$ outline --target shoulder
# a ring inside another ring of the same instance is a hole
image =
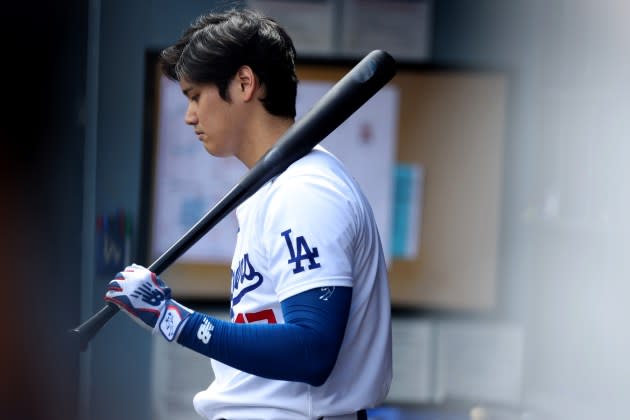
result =
[[[328,203],[337,202],[336,206],[341,205],[357,210],[365,205],[364,197],[360,187],[339,159],[323,147],[317,145],[310,153],[292,164],[269,184],[265,194],[267,203],[271,202],[280,207],[288,202],[296,204],[296,200],[304,200],[304,204],[315,204],[319,207],[324,206]]]
[[[343,164],[337,157],[321,146],[316,146],[310,153],[292,164],[281,174],[272,181],[272,188],[278,188],[292,184],[296,184],[307,185],[311,182],[316,181],[320,183],[325,182],[340,184],[347,184],[350,178]]]
[[[321,220],[327,217],[342,220],[357,220],[363,206],[360,190],[355,182],[346,170],[340,160],[323,148],[316,148],[309,154],[293,164],[269,184],[263,199],[267,214],[282,215],[287,218],[292,214],[301,217],[307,216]]]

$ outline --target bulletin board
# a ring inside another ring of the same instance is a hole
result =
[[[417,248],[411,256],[389,259],[390,282],[393,306],[429,309],[488,310],[494,307],[498,258],[498,233],[500,214],[506,79],[501,73],[428,68],[418,65],[401,65],[397,74],[386,88],[395,93],[396,122],[394,135],[396,144],[392,150],[394,163],[422,168],[423,177],[418,194],[421,204],[421,217],[408,235],[417,235]],[[229,300],[230,271],[228,263],[211,264],[190,262],[176,262],[163,273],[177,298],[200,300]],[[346,74],[354,63],[303,59],[298,65],[298,79],[334,83]],[[155,176],[155,153],[156,113],[155,92],[159,90],[159,75],[156,71],[146,88],[154,93],[148,96],[147,141],[148,180]],[[149,226],[154,222],[150,205],[145,205]],[[372,182],[393,182],[393,168],[392,178]],[[369,156],[374,165],[378,159]],[[147,237],[155,236],[145,231]]]
[[[423,174],[420,194],[421,204],[421,219],[415,232],[419,246],[416,254],[409,258],[393,258],[389,268],[392,305],[396,307],[464,311],[486,311],[494,309],[497,286],[498,249],[503,169],[504,132],[507,80],[504,74],[497,72],[448,69],[423,66],[401,65],[391,84],[395,85],[400,93],[397,156],[398,163],[422,167]],[[343,70],[330,67],[312,65],[300,67],[300,77],[312,79],[337,79],[343,76]]]
[[[425,169],[421,248],[417,257],[410,261],[404,260],[394,261],[390,271],[393,302],[402,305],[412,305],[442,309],[467,310],[488,310],[494,307],[496,296],[503,165],[506,83],[505,75],[493,73],[440,71],[422,75],[411,72],[401,72],[395,81],[402,86],[400,132],[398,159],[402,162],[420,162]]]

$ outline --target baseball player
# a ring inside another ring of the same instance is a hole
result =
[[[167,339],[210,357],[215,378],[208,388],[197,393],[192,401],[197,412],[207,419],[251,420],[318,419],[334,420],[367,419],[366,409],[382,403],[388,391],[392,375],[390,298],[386,266],[374,217],[364,194],[340,161],[320,145],[264,186],[235,210],[239,226],[231,270],[231,323],[192,310],[172,299],[168,285],[147,269],[134,263],[111,280],[104,300],[114,303],[142,325]],[[294,46],[288,34],[273,20],[248,9],[201,15],[175,44],[161,52],[163,73],[178,82],[189,102],[184,121],[191,126],[209,154],[220,157],[234,156],[251,168],[294,123],[297,83]]]

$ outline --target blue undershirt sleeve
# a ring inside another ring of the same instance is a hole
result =
[[[224,321],[196,312],[189,317],[181,332],[177,341],[184,346],[218,361],[250,374],[272,379],[304,382],[314,386],[320,386],[326,381],[335,364],[345,331],[352,298],[352,287],[329,287],[311,289],[288,298],[281,303],[285,324],[243,324]]]

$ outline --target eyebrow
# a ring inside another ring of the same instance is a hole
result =
[[[190,88],[183,89],[182,92],[187,98],[189,93],[192,89],[192,87],[188,87]]]

